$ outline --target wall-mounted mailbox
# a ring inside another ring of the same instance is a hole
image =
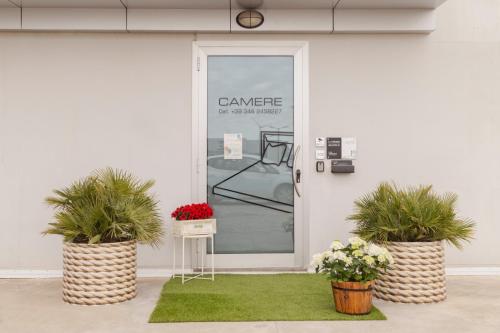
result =
[[[355,169],[353,163],[352,165],[352,160],[332,160],[331,165],[331,172],[334,173],[354,173]]]

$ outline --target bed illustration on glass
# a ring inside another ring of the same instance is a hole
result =
[[[211,189],[211,194],[215,197],[222,197],[286,213],[293,214],[293,186],[291,180],[294,153],[293,132],[260,131],[260,155],[245,154],[242,159],[229,160],[217,155],[209,157],[207,166],[211,169],[209,183],[214,184]]]

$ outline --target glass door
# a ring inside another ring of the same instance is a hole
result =
[[[218,228],[214,243],[215,254],[270,253],[294,253],[294,217],[293,212],[294,202],[292,173],[294,144],[293,137],[293,56],[208,56],[208,65],[207,123],[208,127],[207,148],[207,198],[216,213]]]
[[[300,200],[293,182],[298,180],[296,160],[300,146],[296,133],[297,119],[295,112],[296,62],[294,55],[280,54],[249,54],[232,52],[234,54],[207,54],[204,60],[206,89],[206,128],[204,165],[205,197],[214,210],[217,221],[217,231],[214,242],[216,265],[220,268],[290,268],[298,266],[297,231],[297,220],[296,203]],[[206,250],[211,255],[209,245]]]

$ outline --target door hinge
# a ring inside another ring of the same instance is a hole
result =
[[[199,73],[200,69],[200,58],[198,55],[196,65],[196,69]]]

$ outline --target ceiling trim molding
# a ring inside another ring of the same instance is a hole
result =
[[[297,9],[274,9],[279,5],[287,3],[283,0],[276,0],[275,5],[259,9],[266,19],[263,25],[255,29],[245,29],[233,24],[240,9],[231,8],[232,0],[226,0],[228,8],[219,9],[201,9],[203,2],[192,0],[191,9],[168,9],[162,2],[162,8],[137,8],[142,0],[134,0],[133,8],[128,0],[105,1],[101,8],[74,8],[78,2],[73,2],[71,8],[40,7],[44,0],[37,1],[37,8],[20,7],[17,0],[4,0],[9,6],[0,8],[0,30],[19,31],[122,31],[189,32],[254,33],[431,33],[436,27],[435,9],[392,8],[384,8],[389,4],[397,4],[399,0],[331,0],[329,8],[320,8],[325,2],[318,2],[315,9],[303,9],[299,3],[289,2]],[[442,4],[445,0],[411,0],[426,6]],[[382,7],[377,9],[357,8],[362,3],[377,4]],[[178,6],[189,1],[171,0]],[[46,3],[52,5],[60,3],[54,0]],[[354,8],[345,8],[349,2]],[[200,8],[192,9],[199,4]],[[156,4],[153,0],[150,4]]]

